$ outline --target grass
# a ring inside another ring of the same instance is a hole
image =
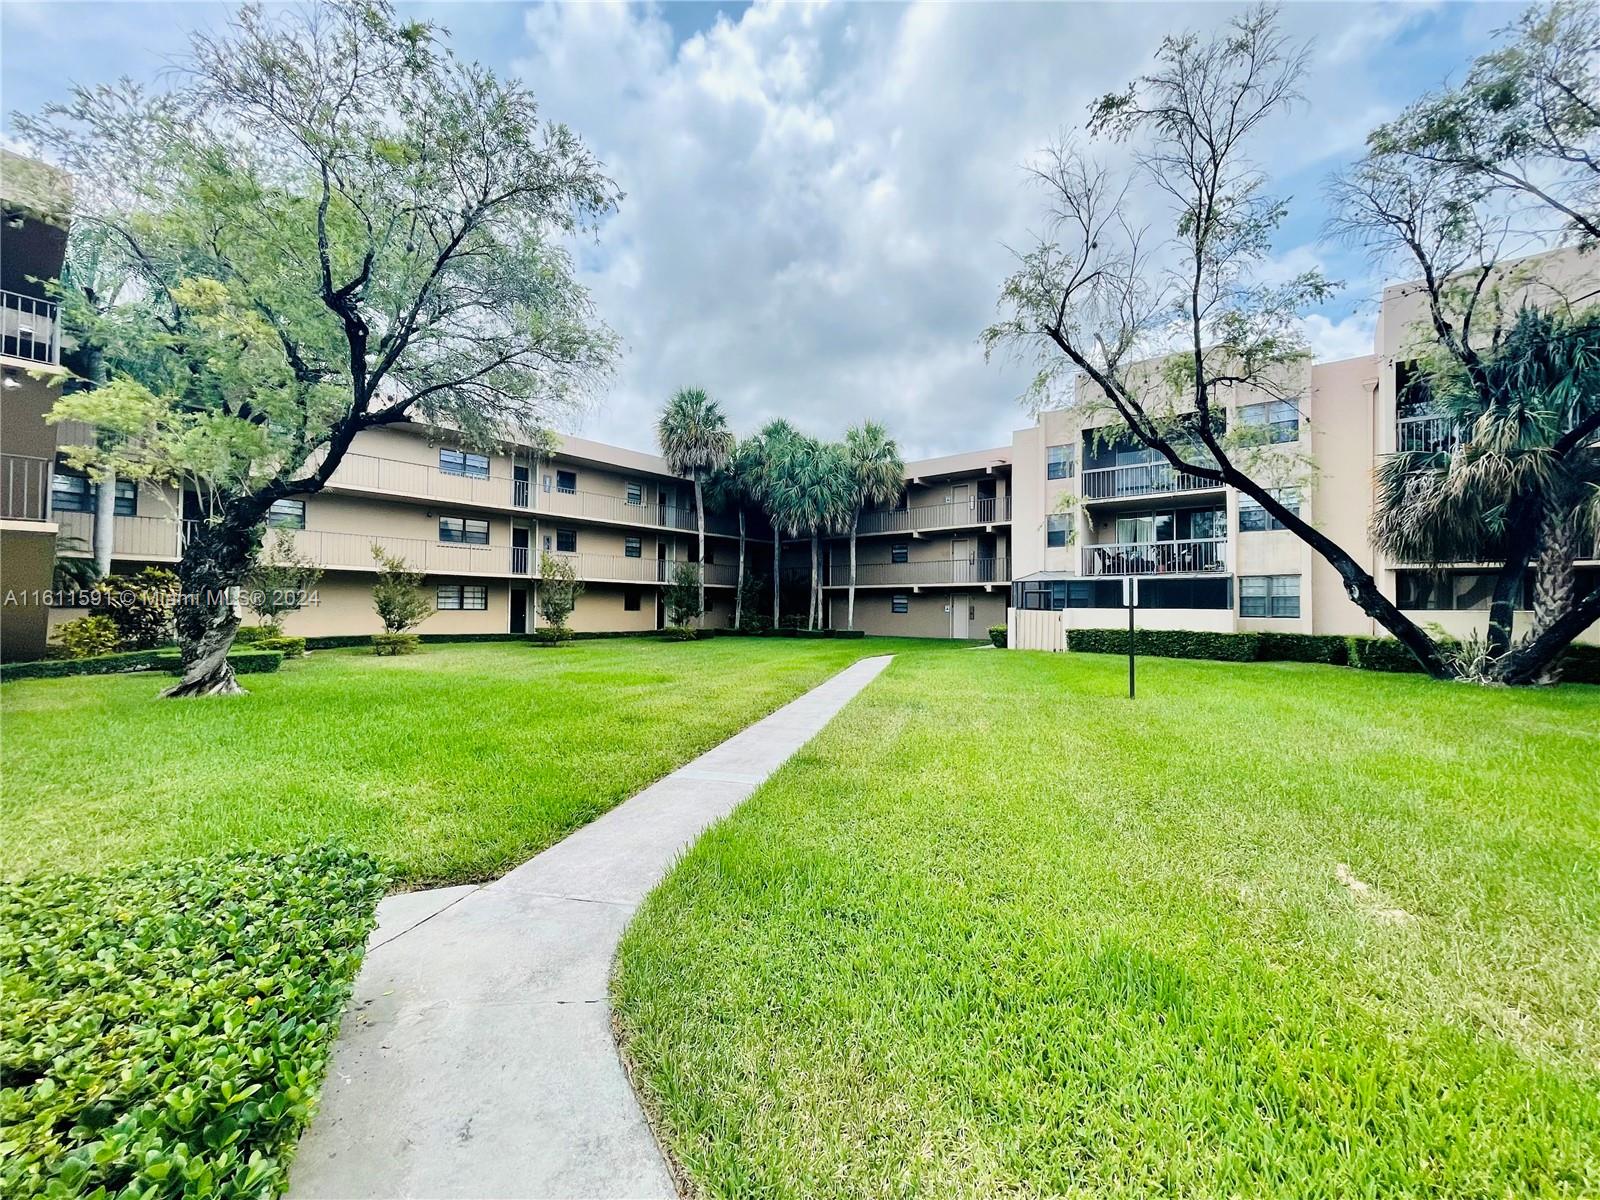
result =
[[[246,680],[247,698],[173,702],[154,698],[166,679],[144,675],[22,681],[0,685],[4,725],[0,756],[7,804],[0,840],[7,877],[59,870],[87,870],[236,849],[279,849],[336,837],[377,856],[401,885],[490,879],[857,659],[893,645],[882,640],[835,641],[722,639],[679,644],[632,640],[582,642],[556,650],[519,643],[427,646],[412,658],[378,658],[368,651],[322,652]]]
[[[634,1072],[669,1146],[699,1193],[714,1196],[1519,1196],[1600,1195],[1600,688],[1493,690],[1305,665],[1144,661],[1137,703],[1125,700],[1125,664],[1116,657],[931,651],[903,657],[739,811],[707,834],[642,908],[622,947],[613,992]]]

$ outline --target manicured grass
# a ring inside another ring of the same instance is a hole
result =
[[[1137,703],[1125,700],[1125,664],[1116,657],[948,651],[905,655],[735,815],[706,835],[644,907],[623,942],[614,992],[628,1050],[668,1144],[702,1194],[720,1196],[1511,1196],[1600,1195],[1600,688],[1495,691],[1311,665],[1145,661]]]
[[[0,765],[7,803],[0,844],[9,878],[43,871],[80,870],[244,848],[276,849],[335,837],[378,856],[401,885],[492,878],[852,662],[893,642],[723,639],[689,644],[631,639],[583,642],[556,650],[520,643],[427,646],[412,658],[375,657],[368,651],[321,652],[246,681],[248,697],[174,702],[155,699],[167,677],[142,675],[22,681],[0,685]]]

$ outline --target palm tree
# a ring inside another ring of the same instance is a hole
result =
[[[1527,565],[1510,547],[1522,540],[1519,530],[1537,530],[1535,607],[1532,638],[1570,607],[1575,579],[1573,561],[1600,529],[1600,446],[1589,443],[1559,458],[1550,451],[1600,400],[1600,310],[1571,316],[1522,309],[1493,354],[1477,363],[1478,387],[1455,362],[1423,368],[1434,412],[1451,420],[1457,433],[1454,446],[1392,454],[1378,466],[1372,528],[1373,544],[1398,561],[1431,564],[1471,561],[1505,561],[1490,610],[1486,658],[1510,657],[1513,613]]]
[[[735,598],[734,629],[742,628],[742,606],[747,556],[747,505],[757,497],[759,485],[759,438],[748,438],[737,442],[729,459],[713,473],[707,483],[707,502],[715,511],[736,511],[739,531],[739,555]]]
[[[850,475],[842,447],[797,435],[785,444],[779,457],[778,502],[781,518],[790,536],[808,535],[811,545],[811,581],[807,628],[816,629],[822,618],[820,564],[820,547],[823,534],[840,529],[847,520],[852,498]]]
[[[776,419],[768,423],[747,443],[749,455],[749,490],[752,498],[763,506],[773,531],[773,555],[772,574],[773,596],[772,622],[775,629],[780,625],[781,562],[783,532],[787,524],[784,509],[785,490],[780,484],[785,464],[785,452],[789,443],[800,436],[786,420]]]
[[[673,472],[692,477],[694,487],[698,537],[698,561],[701,566],[699,596],[702,612],[704,608],[705,519],[702,487],[704,478],[727,462],[734,449],[735,440],[720,406],[700,388],[685,388],[678,391],[667,403],[658,421],[657,436],[664,456]]]
[[[868,421],[847,430],[843,449],[851,492],[849,511],[849,579],[847,609],[847,628],[853,629],[857,566],[857,539],[860,513],[864,506],[870,504],[888,504],[898,500],[904,492],[904,463],[897,444],[880,423]]]

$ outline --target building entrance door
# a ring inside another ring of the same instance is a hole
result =
[[[525,634],[527,630],[527,589],[512,589],[510,593],[510,613],[509,632],[515,634]]]
[[[956,639],[967,639],[970,635],[970,604],[969,597],[965,594],[956,594],[951,597],[952,636]]]

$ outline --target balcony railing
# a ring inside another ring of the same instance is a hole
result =
[[[43,522],[47,516],[51,484],[52,466],[48,458],[6,454],[0,456],[0,518]]]
[[[1226,539],[1195,539],[1187,540],[1090,545],[1082,547],[1082,574],[1086,576],[1187,574],[1226,571]]]
[[[987,497],[900,509],[871,511],[861,514],[858,532],[864,534],[913,532],[1003,523],[1011,521],[1011,496]]]
[[[668,529],[681,532],[695,532],[697,527],[694,508],[654,502],[631,503],[624,497],[573,489],[554,488],[540,493],[535,509],[536,513],[581,520],[597,520],[629,525]],[[707,514],[706,532],[727,535],[737,535],[737,519],[723,514]]]
[[[0,354],[46,365],[60,365],[58,306],[54,302],[9,291],[0,291]]]
[[[1450,416],[1432,415],[1400,417],[1396,422],[1396,451],[1403,452],[1448,453],[1454,449],[1459,439],[1454,421]]]
[[[641,557],[576,553],[560,553],[551,555],[571,564],[579,580],[634,583],[670,583],[680,562]],[[705,581],[708,586],[734,586],[737,581],[737,568],[735,564],[712,563],[705,566]]]
[[[1086,469],[1082,473],[1083,497],[1091,500],[1136,497],[1165,493],[1201,490],[1222,487],[1219,483],[1191,473],[1179,471],[1166,461],[1103,468]]]
[[[157,561],[176,561],[180,558],[184,539],[180,534],[180,523],[171,517],[118,515],[113,518],[113,557]],[[92,553],[95,513],[72,511],[56,513],[61,537],[74,539],[75,549],[62,549],[62,553],[70,557],[85,557]]]
[[[980,585],[1009,583],[1010,561],[1006,556],[923,560],[903,563],[858,563],[856,586],[894,586],[913,587],[927,585]],[[849,564],[830,565],[826,586],[836,588],[847,587],[850,581]]]

